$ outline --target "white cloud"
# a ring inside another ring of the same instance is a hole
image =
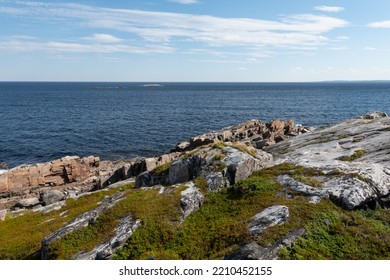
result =
[[[60,23],[75,29],[74,21],[78,23],[79,28],[88,28],[109,30],[123,32],[138,36],[137,40],[138,44],[163,43],[169,43],[173,44],[177,41],[184,41],[197,42],[210,47],[233,46],[239,47],[278,48],[302,48],[318,46],[330,41],[323,33],[349,25],[346,21],[338,18],[320,15],[304,14],[286,16],[278,20],[267,20],[247,18],[227,18],[203,15],[160,12],[125,9],[117,9],[91,6],[71,3],[30,2],[18,1],[14,3],[8,3],[0,8],[0,14],[6,14],[23,17],[27,17],[48,22]],[[119,43],[121,39],[107,34],[96,34],[89,38],[99,43]]]
[[[168,0],[169,2],[173,2],[183,4],[195,4],[199,2],[196,0]]]
[[[125,45],[121,44],[82,44],[78,43],[50,42],[36,42],[20,41],[14,40],[12,41],[0,42],[0,50],[4,51],[17,52],[31,52],[38,51],[54,53],[125,53],[136,54],[159,53],[170,53],[174,51],[174,49],[170,47],[164,46],[141,46],[143,47]]]
[[[238,68],[237,69],[237,70],[241,71],[245,71],[248,69],[244,67],[240,67]]]
[[[122,41],[124,41],[123,40],[114,36],[107,34],[95,34],[90,37],[87,37],[83,38],[85,39],[96,42],[101,43],[118,43]]]
[[[390,20],[387,20],[383,21],[375,22],[368,24],[369,27],[378,28],[390,28]]]
[[[314,8],[316,10],[326,12],[337,13],[342,12],[346,9],[344,7],[328,6],[318,6]]]
[[[365,47],[364,50],[370,51],[374,51],[377,49],[373,47]]]
[[[347,36],[339,36],[335,39],[340,40],[348,40],[351,38]]]

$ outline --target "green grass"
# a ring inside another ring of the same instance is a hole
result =
[[[94,193],[82,197],[77,200],[69,199],[66,201],[66,205],[59,210],[53,211],[46,214],[39,212],[26,211],[23,216],[15,218],[8,218],[4,221],[0,222],[0,259],[22,259],[31,258],[40,249],[42,239],[58,229],[75,218],[79,215],[96,207],[98,202],[102,200],[104,196],[111,195],[121,190],[126,189],[131,187],[131,185],[118,188]],[[68,212],[62,216],[59,215],[66,211]]]
[[[216,154],[213,158],[213,160],[221,160],[225,158],[225,156],[226,155],[220,153]]]
[[[138,245],[140,250],[148,250],[149,243],[153,240],[163,240],[175,230],[175,223],[179,222],[180,216],[179,208],[180,206],[180,193],[184,187],[180,187],[169,193],[159,194],[159,190],[128,190],[126,194],[126,198],[102,214],[93,224],[88,227],[78,230],[67,235],[63,238],[53,243],[50,247],[50,254],[52,258],[59,259],[72,259],[78,253],[84,253],[92,250],[95,246],[107,241],[113,236],[115,227],[118,225],[119,220],[131,214],[136,219],[140,219],[144,225],[136,231],[137,233],[144,232],[143,240]]]
[[[366,155],[366,151],[364,149],[360,149],[355,151],[354,152],[352,155],[348,156],[343,156],[338,159],[342,161],[346,161],[350,162],[356,159],[361,158],[365,153]]]
[[[211,146],[213,149],[218,149],[222,151],[223,153],[225,150],[225,144],[222,142],[219,141],[215,143]]]
[[[390,233],[389,220],[390,214],[389,210],[363,211],[347,212],[339,208],[332,211],[324,212],[306,225],[307,236],[299,239],[292,248],[285,248],[280,252],[280,256],[284,259],[333,259],[344,260],[365,259],[369,260],[380,259],[390,259]]]
[[[171,165],[171,161],[170,163],[166,163],[159,166],[155,168],[154,172],[157,174],[161,174],[160,175],[168,172],[169,169]]]
[[[239,143],[234,143],[230,145],[232,147],[245,153],[250,155],[254,157],[256,156],[256,149],[252,147],[249,147],[244,144],[237,142]]]

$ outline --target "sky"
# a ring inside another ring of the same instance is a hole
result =
[[[127,0],[105,1],[90,0],[76,1],[22,1],[0,0],[0,81],[107,81],[130,82],[140,81],[151,82],[298,82],[348,80],[390,80],[390,0],[373,0],[367,1],[345,0],[324,1],[316,0],[215,0]]]

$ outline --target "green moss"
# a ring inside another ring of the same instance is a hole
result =
[[[316,178],[316,177],[304,175],[294,175],[293,178],[298,181],[302,183],[306,184],[313,187],[320,188],[323,186],[323,182]]]
[[[139,219],[143,222],[143,226],[137,230],[137,234],[143,233],[142,239],[137,246],[139,246],[139,250],[146,250],[152,241],[163,240],[167,239],[175,230],[173,224],[178,222],[180,218],[180,193],[184,187],[176,188],[173,192],[160,194],[158,190],[129,190],[126,195],[126,199],[121,201],[101,215],[96,222],[86,228],[81,229],[67,235],[63,238],[53,243],[50,248],[51,254],[55,259],[70,259],[80,252],[87,252],[93,249],[97,245],[109,240],[113,236],[115,227],[118,225],[118,221],[131,213],[135,219]]]
[[[339,208],[334,210],[325,212],[306,224],[306,236],[298,240],[292,248],[285,248],[279,253],[283,259],[346,259],[350,260],[359,259],[390,259],[390,242],[389,211],[385,210],[348,212]]]
[[[161,165],[156,168],[155,168],[154,172],[157,174],[162,174],[167,173],[171,165],[171,161],[170,163],[166,163]]]
[[[362,141],[364,139],[358,138],[356,138],[351,141],[354,143],[358,143]]]
[[[194,180],[194,183],[197,188],[200,189],[201,192],[205,194],[206,193],[208,192],[208,187],[207,180],[203,177],[198,177],[198,178]]]
[[[358,149],[360,150],[356,150],[351,156],[343,156],[339,158],[339,160],[344,161],[349,161],[349,162],[359,158],[363,156],[367,152],[363,149]]]
[[[214,162],[211,164],[216,172],[222,172],[226,167],[227,169],[227,164],[223,162]]]
[[[7,219],[0,223],[0,259],[18,259],[33,258],[35,253],[40,249],[42,239],[63,226],[66,223],[71,221],[79,215],[96,207],[98,202],[102,200],[104,196],[111,195],[121,190],[129,188],[133,185],[130,185],[119,188],[106,191],[102,191],[86,195],[76,200],[70,199],[66,200],[66,205],[59,210],[53,211],[46,214],[39,212],[26,211],[23,216],[15,218]],[[59,215],[67,211],[63,216]]]

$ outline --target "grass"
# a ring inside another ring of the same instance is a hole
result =
[[[218,149],[222,151],[223,153],[225,150],[225,144],[222,142],[218,141],[211,146],[213,149]]]
[[[225,156],[226,155],[220,153],[216,154],[213,158],[213,160],[221,160],[225,158]]]
[[[66,205],[59,210],[53,211],[46,214],[39,212],[26,211],[23,216],[15,218],[8,218],[4,221],[0,222],[0,259],[23,259],[32,258],[35,253],[40,249],[42,239],[72,220],[79,215],[96,207],[98,202],[102,201],[103,198],[121,190],[132,187],[129,185],[123,187],[94,193],[82,197],[77,200],[69,199],[66,201]],[[65,212],[68,212],[62,216],[59,215]]]
[[[344,260],[365,259],[369,260],[380,259],[390,259],[390,233],[389,220],[390,214],[389,210],[361,211],[348,212],[339,208],[332,211],[328,211],[319,215],[313,220],[306,225],[306,237],[298,239],[293,247],[281,249],[280,256],[284,259],[333,259]]]
[[[356,159],[361,158],[365,153],[366,155],[366,151],[363,149],[358,149],[360,150],[356,150],[352,155],[348,156],[343,156],[339,158],[339,160],[344,161],[350,162]]]
[[[157,174],[161,175],[167,173],[172,163],[170,162],[171,163],[166,163],[159,166],[155,168],[154,172]]]
[[[143,241],[139,242],[139,250],[148,250],[149,243],[153,240],[163,240],[171,234],[170,231],[175,231],[175,226],[171,226],[179,221],[180,217],[179,206],[180,208],[180,193],[184,187],[179,187],[170,192],[159,194],[159,190],[127,190],[126,199],[119,202],[114,206],[105,212],[89,227],[78,230],[67,235],[63,238],[53,243],[50,247],[51,257],[57,259],[72,259],[76,254],[90,251],[97,245],[109,240],[113,235],[115,227],[118,225],[119,220],[127,216],[131,213],[135,219],[140,219],[144,225],[136,231],[145,233]]]
[[[240,151],[250,155],[254,157],[256,156],[256,149],[254,148],[249,147],[244,144],[240,143],[234,143],[230,145],[232,147],[238,150],[240,150]]]

